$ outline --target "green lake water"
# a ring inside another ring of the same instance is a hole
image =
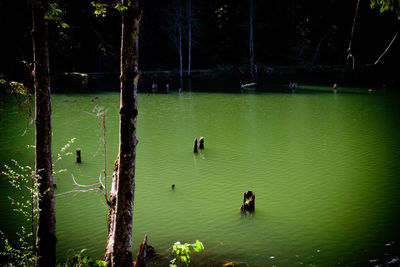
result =
[[[304,89],[295,94],[246,92],[242,94],[185,92],[181,95],[176,93],[147,95],[139,94],[139,116],[137,124],[138,143],[136,165],[136,184],[133,233],[135,251],[146,233],[149,237],[149,242],[157,252],[166,252],[175,241],[192,242],[199,238],[207,248],[193,263],[233,261],[245,263],[249,266],[366,266],[398,261],[400,242],[400,163],[400,96],[394,93],[354,92],[335,94]],[[74,156],[64,158],[56,164],[56,169],[66,168],[67,172],[55,176],[56,194],[76,189],[71,178],[72,173],[79,184],[95,184],[103,168],[102,130],[99,120],[89,114],[96,104],[107,108],[107,166],[109,176],[118,151],[119,93],[99,93],[95,94],[56,94],[52,95],[53,151],[54,156],[69,139],[76,138],[72,151],[79,147],[82,151],[83,164],[76,164]],[[64,259],[85,248],[88,256],[102,258],[106,240],[106,206],[101,192],[62,194],[56,198],[57,220],[57,253],[59,260]],[[0,159],[1,167],[13,158],[24,164],[33,164],[34,153],[26,146],[34,143],[34,128],[29,125],[24,136],[27,122],[17,109],[14,99],[9,96],[2,96],[4,104],[0,124]],[[0,178],[0,229],[12,237],[22,223],[22,219],[13,213],[7,196],[15,194],[4,177]],[[243,192],[252,189],[256,193],[255,212],[251,215],[241,215]],[[196,154],[192,153],[193,139],[205,136],[205,149]],[[169,266],[167,261],[157,265]]]

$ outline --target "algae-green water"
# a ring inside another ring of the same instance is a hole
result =
[[[400,216],[398,210],[400,202],[400,120],[399,95],[394,93],[354,93],[338,94],[305,91],[294,94],[245,92],[241,94],[187,92],[138,96],[139,114],[137,125],[138,145],[136,163],[136,183],[133,230],[134,252],[146,233],[149,237],[149,242],[157,252],[166,252],[176,241],[193,242],[197,239],[204,243],[206,250],[193,264],[212,258],[227,261],[240,262],[249,266],[333,266],[337,265],[364,266],[398,262],[400,235]],[[100,93],[96,94],[52,94],[53,146],[53,157],[70,138],[77,138],[71,149],[73,153],[77,147],[82,150],[82,164],[75,164],[75,156],[65,157],[56,164],[55,168],[68,170],[55,176],[56,194],[76,189],[71,176],[80,184],[95,184],[103,170],[103,150],[101,121],[91,114],[96,105],[106,107],[107,159],[107,170],[109,177],[118,151],[119,93]],[[62,261],[84,248],[91,257],[102,258],[107,235],[106,206],[101,192],[59,194],[56,199],[57,225],[57,258]],[[0,122],[0,160],[1,166],[16,158],[21,164],[33,164],[34,152],[26,146],[34,144],[34,130],[16,106],[12,96],[3,96],[3,110]],[[0,185],[0,229],[12,238],[23,223],[23,219],[12,211],[8,197],[16,194],[2,175]],[[256,197],[254,214],[242,215],[239,210],[246,190],[254,190]],[[205,149],[196,154],[192,151],[194,137],[205,137]]]

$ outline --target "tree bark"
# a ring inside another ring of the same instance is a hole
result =
[[[250,55],[250,68],[251,78],[251,82],[254,82],[255,80],[255,73],[254,54],[254,50],[253,31],[254,11],[254,0],[250,0],[250,14],[249,29],[250,41],[249,39]]]
[[[36,266],[55,266],[56,262],[56,245],[55,204],[53,183],[52,170],[52,158],[51,154],[52,134],[50,90],[49,65],[48,40],[48,27],[47,22],[44,18],[45,14],[45,9],[48,5],[47,1],[34,0],[32,3],[32,12],[33,28],[32,32],[33,38],[33,46],[34,68],[33,72],[36,108],[35,113],[35,123],[36,127],[35,138],[35,168],[36,172],[39,176],[39,185],[38,189],[39,195],[39,209],[37,222],[36,257]]]
[[[105,257],[108,266],[132,266],[132,228],[134,201],[135,181],[135,167],[136,149],[137,141],[136,137],[137,103],[137,85],[139,77],[138,66],[138,43],[139,27],[141,16],[142,1],[134,0],[136,1],[123,0],[122,3],[127,8],[122,14],[122,24],[121,53],[120,58],[121,62],[120,89],[120,127],[119,154],[118,161],[113,178],[113,187],[110,195],[111,199],[109,215],[109,233],[106,250]]]
[[[188,76],[192,75],[191,74],[191,34],[192,36],[191,27],[191,0],[187,0],[187,4],[188,28]]]
[[[327,33],[323,35],[323,36],[320,40],[317,46],[314,54],[312,60],[310,70],[312,70],[312,68],[313,68],[317,57],[322,43],[325,38],[327,37],[329,32],[327,32]]]
[[[182,57],[183,59],[182,52],[182,27],[180,23],[179,28],[179,49],[180,65],[180,76],[182,79],[183,75],[183,62]]]
[[[357,3],[354,17],[353,21],[353,25],[352,27],[350,39],[349,46],[347,50],[348,55],[347,58],[348,59],[352,58],[352,68],[354,71],[355,67],[355,58],[352,51],[352,41],[353,41],[357,17],[359,8],[360,0],[357,0]]]

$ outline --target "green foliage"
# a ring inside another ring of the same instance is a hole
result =
[[[60,6],[56,3],[50,3],[47,11],[45,14],[45,19],[50,21],[54,21],[57,25],[60,28],[64,28],[62,29],[69,28],[69,25],[62,20],[64,13],[59,7]]]
[[[21,232],[17,233],[19,237],[17,246],[13,247],[2,231],[0,231],[0,246],[1,250],[0,252],[0,256],[6,258],[9,263],[13,263],[18,266],[30,266],[34,265],[36,257],[34,253],[33,244],[31,244],[26,240],[30,237],[30,233],[26,232],[24,227],[21,227]]]
[[[11,200],[11,204],[15,206],[14,211],[19,213],[26,217],[28,221],[34,221],[38,210],[37,202],[38,204],[39,195],[36,189],[39,184],[38,181],[38,176],[35,171],[29,166],[21,166],[17,161],[12,159],[11,161],[14,165],[14,169],[7,165],[4,166],[6,170],[1,173],[7,177],[12,187],[19,191],[20,197],[19,199],[9,198]]]
[[[17,101],[18,110],[22,115],[26,115],[27,119],[31,125],[33,123],[34,117],[34,110],[33,99],[31,94],[29,90],[25,84],[20,82],[14,81],[10,81],[6,79],[0,73],[0,90],[4,90],[5,93],[14,95]],[[26,61],[22,62],[30,69],[30,65]]]
[[[129,0],[128,0],[125,7],[122,3],[123,2],[118,1],[118,3],[114,5],[114,8],[121,12],[122,12],[128,9],[128,7],[133,7],[133,2]]]
[[[189,243],[181,244],[178,240],[173,246],[173,251],[176,255],[176,257],[170,261],[170,267],[177,267],[176,263],[178,259],[182,262],[187,266],[189,266],[191,260],[190,258],[190,254],[192,251],[199,252],[203,250],[204,250],[204,245],[198,240],[196,240],[196,243],[190,244]]]
[[[19,194],[18,198],[9,197],[11,203],[14,207],[14,211],[23,215],[26,219],[26,223],[31,225],[30,231],[26,231],[22,225],[21,232],[16,234],[19,236],[18,243],[13,247],[5,236],[3,232],[0,231],[0,256],[5,257],[8,263],[20,266],[29,266],[34,264],[35,260],[34,244],[35,240],[34,231],[34,227],[37,217],[39,211],[38,204],[41,195],[37,189],[40,181],[36,171],[31,166],[22,166],[15,160],[11,159],[13,166],[4,165],[5,169],[2,174],[7,177],[10,184]],[[60,152],[57,155],[57,159],[53,165],[53,176],[67,170],[62,170],[54,171],[54,164],[56,163],[64,157],[73,154],[67,150],[76,138],[72,138],[62,147]],[[83,265],[86,266],[105,266],[103,265]],[[35,146],[27,146],[31,148]]]
[[[115,9],[121,12],[123,12],[123,11],[128,9],[129,8],[125,6],[120,2],[118,2],[114,7]],[[130,1],[128,5],[130,6]]]
[[[94,13],[96,17],[106,17],[107,10],[108,4],[101,3],[97,3],[93,1],[91,3],[92,5],[95,9]]]
[[[380,11],[381,13],[389,11],[391,12],[395,12],[397,15],[397,17],[400,21],[400,0],[370,0],[370,5],[371,9],[378,8],[380,8]]]
[[[92,5],[95,9],[94,13],[96,17],[106,17],[107,12],[107,8],[109,8],[109,5],[104,3],[97,3],[94,1],[91,2]],[[122,4],[122,2],[118,2],[114,5],[113,6],[114,9],[120,11],[118,12],[122,12],[126,10],[133,4],[129,0],[127,6]]]
[[[21,232],[17,233],[19,237],[18,243],[14,248],[5,236],[4,233],[0,232],[0,255],[5,256],[10,263],[14,263],[18,265],[31,265],[35,262],[34,247],[34,237],[33,226],[37,218],[39,194],[36,189],[39,184],[38,181],[38,177],[35,171],[29,166],[22,166],[15,160],[11,160],[14,164],[13,168],[7,165],[4,166],[6,170],[1,173],[9,178],[9,183],[17,190],[20,195],[21,196],[17,199],[9,197],[11,203],[14,207],[14,211],[21,214],[26,218],[27,224],[32,225],[32,229],[28,233],[22,225]],[[33,241],[28,242],[29,238]]]
[[[12,94],[19,94],[25,96],[27,96],[29,92],[28,91],[24,84],[19,82],[13,81],[10,82],[4,79],[0,79],[0,85],[6,87],[6,92]]]
[[[55,164],[63,158],[63,157],[73,155],[71,154],[73,153],[68,150],[73,143],[75,142],[76,138],[72,138],[61,148],[59,153],[57,153],[57,158],[53,163],[53,176],[61,173],[66,171],[66,169],[55,170]]]
[[[83,253],[86,249],[82,249],[80,253],[74,256],[72,262],[74,266],[77,266],[82,267],[80,266],[87,267],[103,267],[107,266],[106,262],[102,260],[98,260],[90,259],[90,257],[88,256],[84,256],[82,255]]]

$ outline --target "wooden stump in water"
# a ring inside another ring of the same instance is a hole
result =
[[[133,262],[133,267],[146,267],[146,262],[147,246],[147,235],[145,235],[144,240],[140,245],[138,251],[135,262]]]
[[[196,153],[198,152],[198,142],[197,138],[195,138],[193,148],[193,152]]]
[[[199,147],[200,149],[204,149],[204,137],[200,137],[199,142]]]
[[[76,151],[76,161],[77,163],[81,163],[81,151],[79,147]]]
[[[241,207],[241,211],[244,212],[254,212],[255,206],[255,193],[249,190],[250,191],[245,192],[244,195],[243,199],[243,203]]]

